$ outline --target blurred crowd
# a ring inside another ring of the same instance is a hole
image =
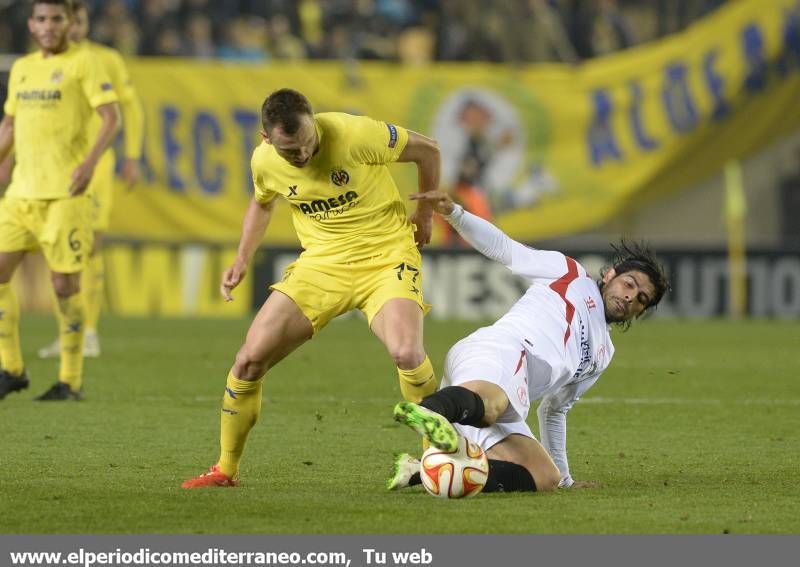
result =
[[[723,0],[97,0],[90,1],[92,24],[91,39],[112,46],[126,55],[196,57],[262,62],[275,59],[367,59],[420,63],[436,61],[538,62],[543,61],[576,62],[625,48],[678,31],[719,6]],[[29,8],[27,0],[0,0],[0,53],[25,53],[29,48],[26,20]]]

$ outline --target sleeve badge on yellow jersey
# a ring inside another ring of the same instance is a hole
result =
[[[387,126],[389,130],[390,136],[388,146],[389,148],[393,148],[396,146],[398,135],[396,127],[393,124],[387,123]]]

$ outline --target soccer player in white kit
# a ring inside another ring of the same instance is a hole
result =
[[[454,451],[459,434],[481,445],[490,460],[489,480],[483,491],[550,491],[560,487],[594,485],[573,480],[569,470],[566,448],[566,415],[576,401],[597,381],[615,354],[609,331],[610,323],[627,324],[656,306],[668,288],[667,276],[651,251],[645,245],[621,243],[612,266],[603,272],[600,282],[591,278],[580,264],[560,252],[537,250],[514,241],[495,226],[457,206],[445,192],[435,191],[410,197],[429,201],[469,244],[489,258],[496,260],[532,283],[524,295],[495,324],[479,329],[454,345],[447,354],[440,390],[417,403],[399,402],[393,411],[396,420],[416,430],[435,447]],[[419,461],[406,453],[396,456],[394,472],[387,485],[392,490],[419,483]],[[526,422],[532,401],[541,400],[537,411],[541,440],[537,441]]]

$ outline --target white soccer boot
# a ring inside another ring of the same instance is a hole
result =
[[[100,356],[101,352],[98,336],[96,332],[87,332],[84,339],[84,343],[83,356],[87,358],[95,358]],[[38,357],[44,359],[60,357],[60,342],[57,337],[52,343],[41,348],[37,351]]]
[[[38,357],[43,359],[52,358],[56,358],[60,356],[60,342],[57,337],[53,342],[41,348],[37,351]]]
[[[387,481],[386,485],[388,490],[398,490],[402,488],[408,487],[412,476],[420,472],[420,460],[415,458],[407,453],[400,453],[395,455],[394,459],[392,475]]]
[[[96,358],[100,356],[101,352],[98,335],[96,331],[87,331],[85,335],[83,353],[84,357],[89,358]]]

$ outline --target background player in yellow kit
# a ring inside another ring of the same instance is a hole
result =
[[[255,149],[251,163],[255,193],[244,219],[237,260],[223,275],[221,291],[226,300],[231,300],[231,291],[240,283],[268,225],[278,196],[290,202],[294,224],[304,250],[296,262],[287,268],[282,281],[271,286],[273,290],[252,323],[227,379],[221,417],[221,454],[218,462],[206,473],[183,483],[184,488],[238,485],[238,466],[248,433],[257,420],[261,404],[261,385],[264,374],[338,315],[357,308],[366,315],[371,331],[382,341],[397,366],[402,395],[413,402],[435,391],[437,385],[432,366],[423,348],[423,315],[430,308],[423,302],[420,252],[417,247],[429,243],[432,219],[431,205],[421,201],[412,221],[407,218],[403,202],[386,165],[395,161],[417,163],[421,193],[439,188],[440,154],[436,141],[393,124],[342,113],[313,113],[309,101],[299,92],[284,88],[269,95],[262,106],[263,142]]]
[[[119,52],[109,47],[87,40],[89,29],[89,15],[86,1],[72,1],[73,16],[69,39],[90,52],[91,56],[100,62],[110,79],[114,91],[118,97],[124,125],[124,157],[122,175],[128,187],[132,187],[140,178],[139,161],[141,157],[144,127],[144,116],[139,98],[133,86],[123,59]],[[92,225],[94,231],[93,246],[88,263],[81,276],[81,292],[86,310],[85,325],[84,356],[95,357],[100,355],[100,346],[97,331],[97,326],[104,295],[105,267],[101,251],[104,235],[108,230],[113,197],[114,175],[114,151],[108,147],[95,169],[88,191],[92,196],[95,206]],[[49,345],[39,349],[38,354],[42,359],[58,356],[61,350],[57,338]],[[90,136],[96,134],[102,124],[98,116],[90,122]]]
[[[91,215],[93,205],[87,188],[103,152],[112,140],[119,125],[119,111],[116,94],[105,71],[86,51],[67,41],[72,12],[68,0],[34,0],[28,27],[40,50],[16,61],[11,69],[8,97],[4,107],[5,116],[0,124],[0,162],[14,146],[16,162],[10,186],[0,204],[0,387],[0,397],[27,388],[28,382],[19,342],[19,307],[9,282],[27,251],[41,248],[50,269],[61,315],[60,333],[61,361],[58,382],[37,400],[80,399],[83,361],[84,307],[79,295],[80,273],[86,264],[92,245]],[[94,112],[100,115],[102,124],[95,137],[90,137],[87,125]]]

